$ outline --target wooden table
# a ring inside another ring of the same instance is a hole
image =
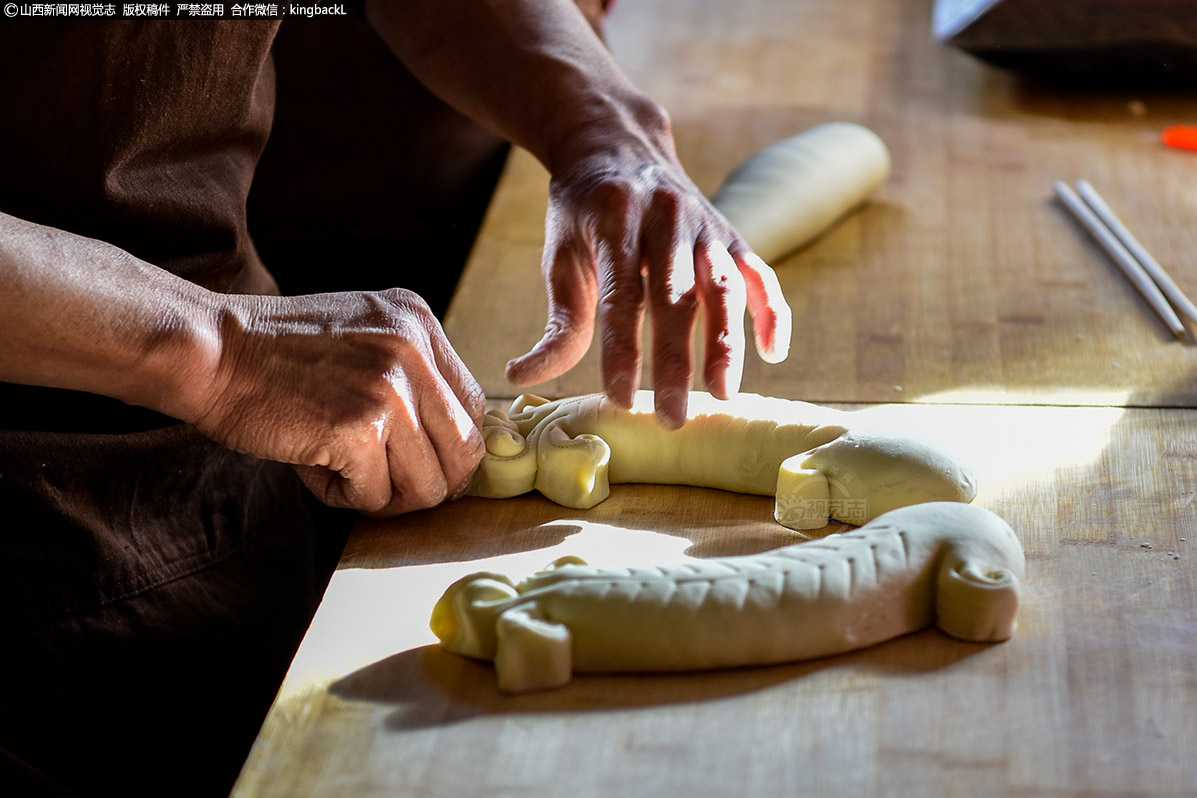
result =
[[[568,511],[536,496],[500,501],[474,499],[389,521],[360,523],[234,791],[236,796],[795,796],[799,795],[1190,796],[1197,794],[1197,437],[1194,346],[1173,341],[1136,294],[1050,198],[1053,179],[1089,178],[1191,295],[1197,293],[1197,156],[1158,148],[1155,134],[1168,123],[1197,120],[1197,99],[1164,95],[1059,92],[995,71],[930,41],[930,0],[653,0],[625,1],[611,20],[610,44],[636,80],[672,110],[682,157],[701,187],[711,191],[738,160],[772,141],[829,119],[857,120],[877,130],[894,151],[895,175],[874,203],[777,267],[798,321],[792,359],[776,368],[750,362],[744,389],[839,405],[930,439],[976,465],[983,486],[976,502],[1006,517],[1023,538],[1029,559],[1021,624],[1015,639],[995,647],[962,643],[930,630],[849,655],[778,667],[653,677],[580,677],[559,691],[513,697],[498,694],[491,667],[441,652],[426,624],[433,603],[452,580],[475,570],[530,571],[568,552],[599,563],[657,562],[755,552],[795,541],[770,520],[771,500],[693,488],[623,485],[591,512]],[[509,165],[445,327],[494,400],[521,392],[503,380],[503,364],[538,339],[544,305],[538,267],[547,177],[531,159],[518,152]],[[599,388],[594,352],[577,370],[536,390],[555,397]]]

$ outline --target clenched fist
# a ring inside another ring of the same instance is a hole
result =
[[[206,407],[194,422],[203,433],[232,448],[256,456],[295,464],[304,483],[325,503],[381,517],[429,507],[462,494],[485,449],[478,429],[484,410],[484,394],[448,342],[440,326],[421,299],[410,292],[396,289],[377,293],[338,293],[296,297],[230,296],[220,318],[220,355]]]

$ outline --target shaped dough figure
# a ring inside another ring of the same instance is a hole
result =
[[[776,495],[775,519],[792,529],[818,529],[833,519],[860,525],[898,507],[930,501],[970,502],[977,492],[973,473],[936,448],[914,438],[849,430],[850,414],[802,402],[743,393],[726,402],[698,392],[690,394],[688,420],[680,430],[665,429],[655,418],[651,392],[640,391],[631,410],[622,409],[600,394],[551,401],[528,395],[517,398],[508,413],[493,411],[485,417],[483,432],[487,451],[469,489],[472,495],[503,499],[536,489],[556,503],[581,510],[607,499],[610,483],[684,484],[758,495]]]
[[[680,671],[778,663],[836,654],[868,646],[935,624],[947,634],[970,642],[999,642],[1014,634],[1025,560],[1018,538],[1001,518],[981,508],[955,503],[932,503],[896,510],[859,529],[751,556],[722,558],[654,568],[604,569],[589,567],[576,558],[565,558],[517,585],[504,574],[477,573],[452,584],[433,610],[431,628],[449,652],[495,662],[500,690],[516,693],[557,687],[569,681],[572,673]]]
[[[740,165],[713,196],[712,201],[762,259],[770,263],[816,238],[881,187],[891,172],[891,157],[885,144],[873,131],[852,122],[825,123],[763,149]]]

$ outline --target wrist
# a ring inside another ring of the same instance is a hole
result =
[[[129,403],[147,407],[187,422],[193,422],[202,417],[219,389],[220,366],[226,347],[221,320],[232,297],[207,290],[179,278],[173,278],[169,287],[159,287],[155,315],[143,324],[135,346],[129,372],[132,378],[119,398]]]
[[[554,177],[570,174],[582,163],[599,158],[625,161],[630,158],[642,161],[657,160],[663,155],[672,160],[676,159],[670,118],[663,106],[639,93],[608,99],[592,103],[589,108],[577,113],[557,130],[551,130],[541,160]]]

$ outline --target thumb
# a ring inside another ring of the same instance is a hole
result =
[[[546,271],[546,285],[548,297],[548,319],[543,336],[528,353],[512,360],[506,365],[506,377],[512,383],[522,385],[534,384],[558,377],[578,363],[589,348],[592,339],[597,298],[597,282],[591,263],[583,261],[570,252],[569,247],[559,247],[553,257],[551,265]]]

